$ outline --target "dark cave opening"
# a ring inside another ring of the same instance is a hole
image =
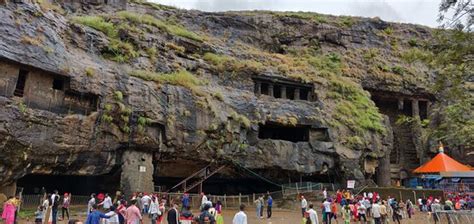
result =
[[[61,193],[66,192],[71,193],[74,195],[88,195],[92,193],[104,192],[105,193],[112,193],[120,188],[120,173],[116,174],[109,174],[94,176],[65,175],[50,175],[30,174],[20,178],[17,182],[17,186],[23,188],[23,194],[37,194],[41,193],[41,189],[44,187],[48,193],[57,190]]]
[[[294,142],[305,142],[309,141],[310,126],[299,126],[291,127],[275,124],[269,123],[271,124],[259,124],[259,133],[258,137],[261,139],[267,139],[284,140]]]

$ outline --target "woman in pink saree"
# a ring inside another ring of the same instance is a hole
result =
[[[12,224],[14,223],[15,213],[15,209],[16,209],[14,204],[13,204],[11,200],[12,198],[9,199],[9,200],[4,203],[3,211],[2,216],[3,221],[4,219],[5,224]]]

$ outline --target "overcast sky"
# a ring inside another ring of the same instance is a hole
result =
[[[219,11],[242,10],[262,10],[285,11],[307,11],[337,15],[347,15],[369,17],[379,17],[388,21],[422,24],[433,27],[439,26],[436,21],[440,0],[148,0],[150,1],[186,9],[196,9],[204,11]]]

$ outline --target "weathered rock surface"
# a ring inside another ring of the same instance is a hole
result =
[[[206,52],[232,55],[241,60],[248,59],[244,52],[251,47],[263,52],[285,54],[289,48],[302,49],[318,46],[325,52],[339,52],[347,65],[343,73],[365,88],[407,94],[429,93],[425,81],[430,79],[427,69],[418,65],[408,76],[421,81],[412,83],[403,78],[383,77],[373,74],[361,58],[362,49],[378,49],[377,59],[391,63],[401,63],[386,39],[398,39],[400,45],[407,44],[400,37],[426,39],[431,35],[428,28],[414,25],[389,23],[376,19],[357,18],[351,26],[337,26],[332,21],[337,17],[328,17],[329,22],[317,22],[290,16],[280,16],[270,13],[210,13],[172,9],[159,10],[145,5],[128,3],[127,10],[152,15],[160,19],[176,20],[192,31],[207,35],[203,42],[176,36],[147,24],[139,37],[132,33],[120,32],[120,37],[143,47],[138,56],[122,64],[104,58],[101,54],[112,41],[102,32],[70,21],[73,16],[82,15],[82,10],[89,10],[86,14],[112,13],[117,8],[84,8],[65,15],[49,10],[41,9],[37,3],[0,5],[0,56],[4,61],[70,78],[70,88],[76,92],[97,95],[99,100],[98,111],[88,115],[76,114],[66,115],[33,108],[22,109],[21,98],[0,96],[0,185],[7,185],[28,174],[75,175],[93,175],[106,174],[123,163],[122,156],[124,151],[134,150],[145,152],[157,158],[155,163],[177,159],[206,163],[215,159],[230,164],[235,163],[264,173],[270,170],[279,170],[306,175],[317,175],[322,172],[341,172],[340,181],[351,179],[363,180],[371,176],[364,164],[372,164],[389,152],[393,143],[392,135],[372,131],[364,131],[362,144],[350,145],[343,139],[355,135],[351,128],[342,124],[330,125],[337,104],[327,97],[328,88],[326,83],[311,82],[318,97],[315,101],[291,100],[255,95],[252,77],[258,73],[244,71],[235,75],[228,72],[216,72],[211,63],[199,57]],[[298,124],[328,129],[328,141],[293,142],[258,138],[259,124],[270,122],[285,124],[291,123],[289,118],[295,118]],[[176,70],[176,66],[193,72],[198,78],[207,82],[196,89],[144,80],[127,74],[131,70],[150,70],[164,73]],[[103,119],[107,105],[131,108],[129,131],[124,131],[119,122],[106,123]],[[139,131],[138,117],[147,117],[146,131]],[[397,33],[396,38],[380,35],[388,26]],[[156,57],[148,57],[145,45],[158,50]],[[285,173],[269,172],[272,178],[287,178]],[[41,44],[26,43],[25,36],[40,40]],[[183,52],[171,49],[169,42],[185,48]],[[118,90],[124,95],[122,100],[113,99]],[[267,68],[269,73],[279,75],[276,68]],[[86,75],[88,67],[95,71],[93,75]],[[386,121],[385,126],[390,134],[390,125]],[[248,127],[242,116],[249,119]],[[191,175],[194,170],[183,171]],[[156,171],[154,175],[167,175]]]

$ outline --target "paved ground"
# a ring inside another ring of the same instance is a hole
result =
[[[257,218],[255,213],[255,209],[251,207],[246,211],[248,218],[248,224],[301,224],[301,216],[298,210],[288,210],[274,209],[273,215],[271,219],[261,219]],[[425,223],[423,224],[433,223],[432,219],[428,219],[428,215],[424,213],[416,213],[413,219],[405,219],[400,223],[407,224],[414,224]],[[24,224],[22,223],[28,224],[33,223],[34,219],[33,220],[32,210],[26,210],[22,212],[21,217],[22,217],[19,221],[19,223]],[[71,213],[71,218],[75,219],[84,220],[85,216],[84,207],[77,208],[77,207],[72,209]],[[223,212],[225,224],[231,224],[234,215],[237,211],[237,209],[228,209]],[[143,223],[147,224],[151,223],[146,216]],[[339,217],[338,223],[342,224],[343,220]],[[68,222],[63,221],[59,221],[58,224],[63,224]],[[321,214],[319,214],[320,222],[321,220]],[[356,223],[355,221],[350,223]],[[335,223],[334,221],[331,223]],[[167,224],[167,222],[163,223]]]

